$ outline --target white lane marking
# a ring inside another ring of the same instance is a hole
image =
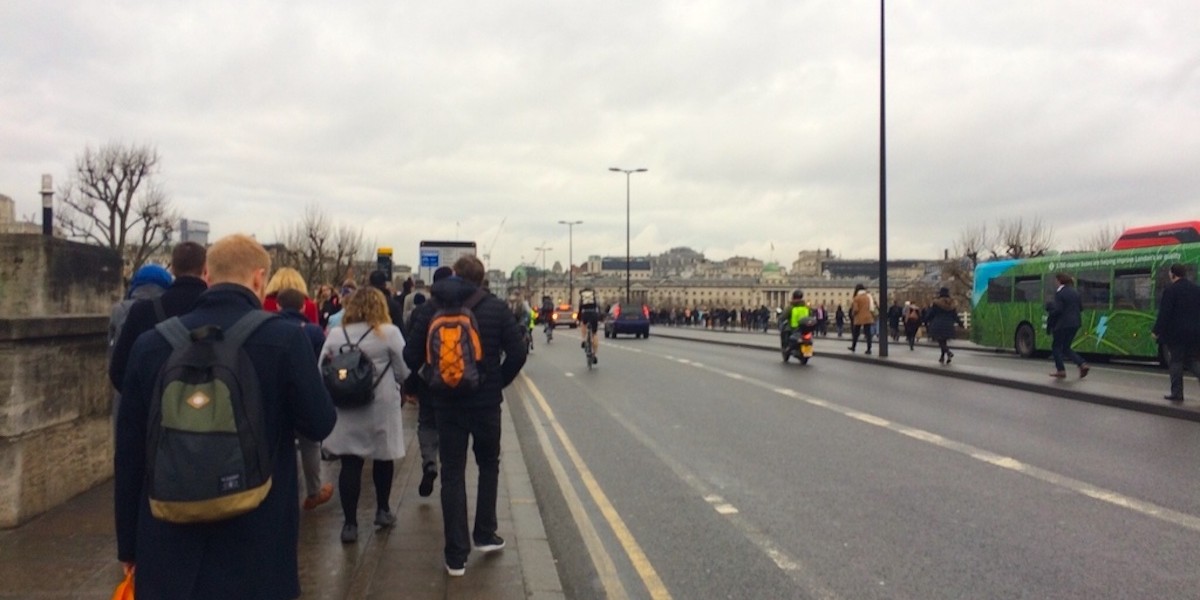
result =
[[[565,375],[566,377],[571,378],[569,377],[574,377],[574,373],[572,372],[566,372]]]
[[[746,378],[742,375],[734,372],[725,372],[725,375],[730,378],[737,380],[743,380]]]

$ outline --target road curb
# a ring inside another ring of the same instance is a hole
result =
[[[945,367],[937,367],[891,362],[887,358],[829,353],[817,355],[823,359],[832,359],[877,365],[999,386],[1055,397],[1196,422],[1200,422],[1200,412],[1164,404],[1157,404],[1068,389],[1056,389],[1032,382],[1008,379]],[[692,342],[726,346],[779,353],[778,349],[760,345],[740,342],[698,338],[664,333],[660,330],[651,334],[657,337]]]

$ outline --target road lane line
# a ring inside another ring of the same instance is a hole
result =
[[[800,561],[787,553],[749,519],[729,505],[734,511],[727,511],[724,516],[748,541],[767,557],[810,597],[820,600],[842,600],[837,593],[825,586],[823,582]],[[697,492],[699,496],[711,505],[714,501],[727,504],[706,481],[668,453],[657,441],[620,413],[605,405],[605,410],[635,438],[647,448],[683,482]]]
[[[621,581],[614,563],[604,546],[574,487],[571,483],[564,467],[552,445],[549,436],[541,422],[541,414],[530,398],[532,394],[520,389],[518,392],[530,416],[539,441],[584,544],[588,551],[606,596],[618,600],[628,600],[628,595]],[[526,374],[521,374],[522,382],[529,391],[535,389]]]
[[[940,448],[952,451],[991,465],[1028,476],[1043,482],[1122,508],[1200,533],[1200,517],[1177,511],[1110,490],[1103,489],[1065,475],[1023,463],[1011,457],[1002,456],[962,442],[958,442],[927,431],[894,423],[886,419],[843,406],[827,400],[817,398],[751,378],[745,378],[746,383],[829,410],[868,424],[895,432]],[[719,375],[724,372],[711,368],[705,369]],[[692,366],[704,367],[698,363],[691,363]]]
[[[533,395],[575,467],[593,500],[606,520],[634,568],[638,573],[651,598],[657,600],[670,600],[671,596],[669,592],[646,555],[585,463],[541,392],[526,375],[522,374],[523,382]]]

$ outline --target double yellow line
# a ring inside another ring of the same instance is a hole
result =
[[[539,389],[526,375],[522,374],[519,382],[529,394],[520,394],[533,417],[532,421],[545,454],[585,544],[608,597],[615,600],[629,598],[611,556],[605,548],[595,527],[550,441],[550,436],[530,405],[535,403],[560,442],[592,500],[599,510],[653,599],[658,600],[669,600],[671,596],[653,566],[587,466]]]

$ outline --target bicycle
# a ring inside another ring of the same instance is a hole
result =
[[[594,333],[589,330],[587,330],[584,336],[585,339],[583,345],[585,356],[585,360],[588,370],[591,370],[596,361],[594,351]],[[583,326],[587,329],[587,324]]]

